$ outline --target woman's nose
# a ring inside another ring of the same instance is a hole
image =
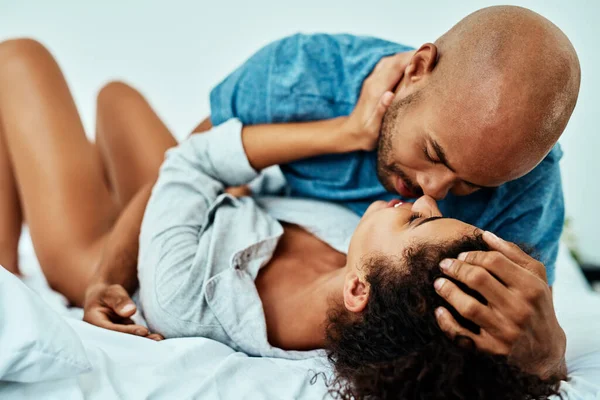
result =
[[[442,216],[442,215],[437,205],[437,202],[431,196],[426,195],[422,196],[414,202],[412,208],[412,212],[418,213],[428,217],[438,216]]]

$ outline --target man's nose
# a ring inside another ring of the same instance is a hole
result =
[[[423,192],[423,194],[431,197],[436,200],[441,200],[445,198],[452,186],[454,181],[454,177],[452,171],[442,172],[433,172],[435,173],[430,172],[424,172],[417,175],[417,181]]]
[[[423,195],[413,203],[411,211],[415,213],[421,214],[427,217],[442,216],[440,211],[435,200],[431,196]]]

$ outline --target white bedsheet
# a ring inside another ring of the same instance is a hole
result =
[[[26,282],[66,318],[82,340],[93,370],[76,378],[32,384],[12,383],[0,383],[0,399],[7,399],[261,399],[322,399],[327,392],[322,376],[312,385],[311,379],[318,371],[328,371],[327,363],[322,359],[302,360],[290,360],[248,357],[214,341],[201,338],[175,339],[159,342],[100,329],[80,321],[81,310],[68,310],[61,296],[50,290],[41,274],[28,236],[25,232],[20,254],[23,272],[28,275]],[[600,297],[590,291],[573,261],[563,249],[559,258],[555,291],[556,311],[568,337],[567,360],[572,381],[564,385],[566,399],[600,399]]]

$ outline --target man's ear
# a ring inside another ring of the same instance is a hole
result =
[[[435,67],[438,59],[438,50],[436,45],[432,43],[425,43],[416,51],[411,60],[405,69],[404,76],[398,91],[403,89],[406,90],[412,85],[426,80]],[[411,88],[409,92],[413,92]]]
[[[353,273],[346,277],[343,294],[344,296],[344,304],[347,310],[349,311],[358,313],[363,311],[367,304],[369,299],[370,290],[369,285],[361,280],[359,276]]]

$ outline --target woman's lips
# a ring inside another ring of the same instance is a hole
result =
[[[419,197],[419,195],[414,193],[408,189],[408,188],[402,179],[403,178],[397,177],[395,182],[396,190],[400,195],[406,198],[415,198]]]
[[[403,204],[403,202],[399,199],[394,199],[390,201],[389,201],[387,205],[388,208],[390,208],[394,207],[399,204]]]

